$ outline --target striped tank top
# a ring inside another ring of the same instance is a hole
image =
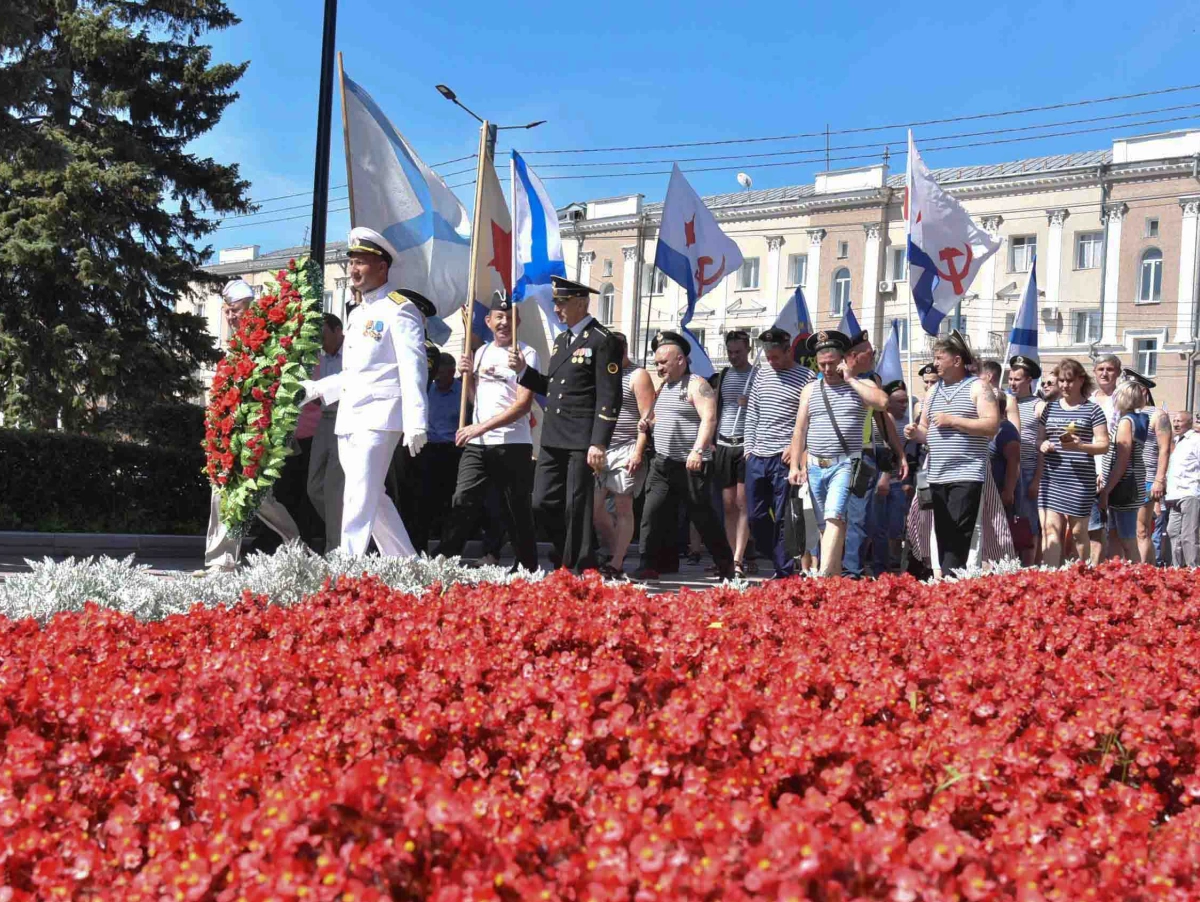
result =
[[[1147,425],[1147,433],[1143,448],[1143,466],[1145,474],[1145,481],[1152,482],[1156,477],[1159,458],[1159,446],[1157,432],[1155,428],[1158,418],[1163,416],[1162,411],[1153,408],[1145,411],[1148,420]]]
[[[1031,395],[1025,398],[1017,399],[1013,396],[1009,395],[1009,403],[1017,402],[1021,424],[1020,431],[1020,463],[1022,472],[1030,476],[1036,468],[1038,452],[1038,440],[1039,424],[1036,417],[1036,410],[1039,400],[1036,395]]]
[[[717,432],[718,436],[737,441],[744,437],[746,420],[746,409],[738,405],[738,398],[746,393],[746,387],[753,369],[749,367],[743,372],[739,372],[730,366],[720,379],[720,393],[719,397],[720,415]]]
[[[696,443],[701,423],[700,413],[688,399],[688,390],[691,380],[701,378],[690,373],[676,382],[662,384],[654,408],[654,437],[656,454],[675,461],[684,462]],[[711,460],[711,450],[707,448],[703,455],[704,460]]]
[[[822,379],[813,389],[809,398],[808,413],[809,419],[806,445],[809,452],[820,457],[830,457],[846,453],[854,454],[862,452],[864,425],[867,409],[857,392],[846,382],[835,386]],[[835,420],[845,441],[845,449],[832,426]],[[823,390],[829,402],[828,410],[822,396]],[[833,420],[829,417],[830,409],[833,414]]]
[[[969,419],[978,419],[977,407],[972,398],[972,386],[978,381],[977,377],[967,376],[956,384],[947,386],[943,381],[936,384],[928,403],[928,479],[931,484],[962,482],[984,482],[989,464],[989,437],[969,435],[954,429],[940,429],[932,425],[937,414],[944,413]]]
[[[625,445],[636,440],[638,435],[638,424],[640,417],[637,401],[631,385],[633,375],[640,369],[631,364],[623,369],[621,374],[622,394],[621,408],[609,444],[610,449]]]
[[[1104,471],[1106,479],[1115,464],[1118,447],[1117,440],[1121,420],[1129,420],[1132,427],[1132,451],[1131,458],[1113,492],[1115,495],[1119,486],[1133,482],[1135,502],[1119,505],[1111,502],[1112,510],[1136,510],[1146,502],[1146,470],[1144,464],[1144,450],[1147,432],[1146,425],[1148,417],[1144,413],[1129,413],[1121,417],[1111,435],[1109,449],[1105,456]]]

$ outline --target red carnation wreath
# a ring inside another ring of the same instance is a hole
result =
[[[320,267],[309,258],[289,261],[288,268],[277,273],[273,285],[247,309],[214,376],[206,410],[205,473],[220,497],[220,518],[231,534],[243,534],[275,480],[279,480],[299,414],[296,394],[315,363],[320,345],[322,277]]]

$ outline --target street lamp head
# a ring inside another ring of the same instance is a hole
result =
[[[528,124],[523,128],[527,129],[531,129],[546,123],[546,120],[539,120]]]
[[[457,102],[457,98],[455,92],[447,86],[443,84],[439,84],[435,86],[437,91],[446,99],[452,102]]]

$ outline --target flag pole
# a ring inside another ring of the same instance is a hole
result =
[[[347,182],[349,202],[349,216],[352,229],[355,223],[355,213],[352,163],[350,137],[346,99],[343,59],[343,54],[339,51],[337,55],[338,73],[341,101],[345,159],[347,174]]]
[[[310,256],[319,266],[324,267],[328,208],[328,200],[334,52],[336,39],[337,0],[325,0],[319,88],[313,199],[310,237],[311,241]]]
[[[490,153],[491,143],[489,139],[492,131],[490,123],[484,119],[481,124],[473,216],[472,235],[470,247],[468,279],[468,294],[464,327],[462,356],[466,357],[470,352],[471,333],[473,328],[475,299],[477,284],[477,263],[481,230],[481,218],[483,183],[485,167],[490,164]],[[469,389],[471,373],[463,373],[462,393],[460,401],[459,424],[460,429],[466,426]]]
[[[909,283],[907,310],[906,337],[908,416],[912,423],[914,406],[913,397],[914,380],[912,346],[914,339],[912,325],[913,303],[913,294]],[[908,258],[911,245],[911,231],[912,211],[911,207],[913,143],[911,128],[908,133],[908,152],[906,160],[906,190],[904,207],[906,230],[905,260],[911,266]],[[909,277],[909,270],[906,266],[906,283]]]
[[[518,322],[519,315],[514,297],[516,285],[517,253],[517,228],[516,193],[515,188],[517,177],[515,162],[515,150],[510,155],[510,268],[509,295],[511,318],[512,346],[519,352]]]

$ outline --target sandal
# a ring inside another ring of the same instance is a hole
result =
[[[744,563],[736,560],[734,563],[734,576],[738,579],[744,579],[746,576],[746,569]]]

